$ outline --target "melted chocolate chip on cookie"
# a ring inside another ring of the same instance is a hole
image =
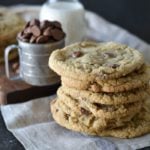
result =
[[[81,107],[80,112],[81,110],[81,113],[85,115],[89,115],[91,113],[89,111]]]
[[[101,55],[105,58],[113,58],[117,56],[112,52],[105,52]]]
[[[72,53],[72,57],[74,58],[78,58],[78,57],[82,56],[82,52],[78,51],[76,51]]]

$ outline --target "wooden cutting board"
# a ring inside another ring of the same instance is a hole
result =
[[[32,86],[28,84],[23,81],[12,81],[8,79],[7,78],[4,74],[4,65],[0,65],[0,105],[3,105],[17,103],[28,101],[32,99],[34,99],[51,95],[55,93],[56,93],[57,88],[61,85],[59,83],[54,85],[38,87],[34,86]]]

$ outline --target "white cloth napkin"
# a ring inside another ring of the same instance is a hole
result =
[[[117,150],[115,149],[124,150],[133,150],[144,147],[149,146],[150,146],[150,134],[138,138],[130,139],[122,139],[106,137],[95,137],[89,136],[71,131],[59,126],[55,122],[52,118],[50,111],[49,102],[56,96],[52,96],[50,97],[49,97],[38,99],[28,102],[20,104],[11,105],[3,106],[1,108],[2,115],[9,131],[12,132],[15,137],[22,143],[26,150]]]
[[[104,137],[106,138],[97,137],[93,137],[74,132],[68,130],[61,127],[54,122],[51,115],[49,105],[50,99],[54,97],[50,97],[46,98],[43,98],[20,104],[1,106],[1,112],[8,130],[13,133],[14,136],[24,145],[25,149],[30,150],[105,150],[113,150],[117,149],[124,150],[132,150],[148,146],[150,146],[150,134],[138,138],[130,139],[123,139]],[[139,49],[144,55],[147,61],[150,62],[150,45],[135,36],[131,34],[127,31],[105,20],[101,17],[91,12],[86,12],[86,17],[88,29],[87,32],[87,37],[100,41],[114,41],[123,43],[127,44],[132,47]],[[25,17],[29,18],[26,14],[29,10],[29,9],[33,11],[33,7],[24,7],[20,6],[22,7],[18,7],[20,11],[24,11]],[[32,16],[37,16],[37,7],[35,15],[32,11]],[[18,9],[12,8],[16,11]]]

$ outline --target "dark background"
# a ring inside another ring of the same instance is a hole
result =
[[[81,0],[81,1],[84,5],[86,9],[91,10],[99,14],[108,20],[121,26],[127,29],[131,32],[137,35],[143,39],[148,42],[150,42],[150,0]],[[44,0],[24,0],[26,1],[20,0],[0,0],[0,5],[13,5],[22,3],[27,4],[42,4],[46,1]]]

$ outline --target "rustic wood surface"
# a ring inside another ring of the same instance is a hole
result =
[[[8,94],[14,93],[14,92],[23,90],[27,89],[31,87],[32,86],[22,81],[12,81],[8,79],[5,75],[5,69],[4,64],[0,64],[0,104],[3,105],[9,103],[7,99]],[[11,75],[14,75],[15,74],[10,67],[11,71]]]
[[[1,64],[0,67],[0,105],[4,105],[8,104],[24,102],[25,101],[29,101],[29,100],[38,98],[48,96],[55,93],[60,84],[59,83],[52,86],[44,86],[40,87],[32,86],[28,84],[21,80],[16,81],[12,81],[8,79],[5,75],[5,69],[4,64]],[[10,68],[12,71],[11,70],[11,75],[13,75],[15,74],[12,69]]]

